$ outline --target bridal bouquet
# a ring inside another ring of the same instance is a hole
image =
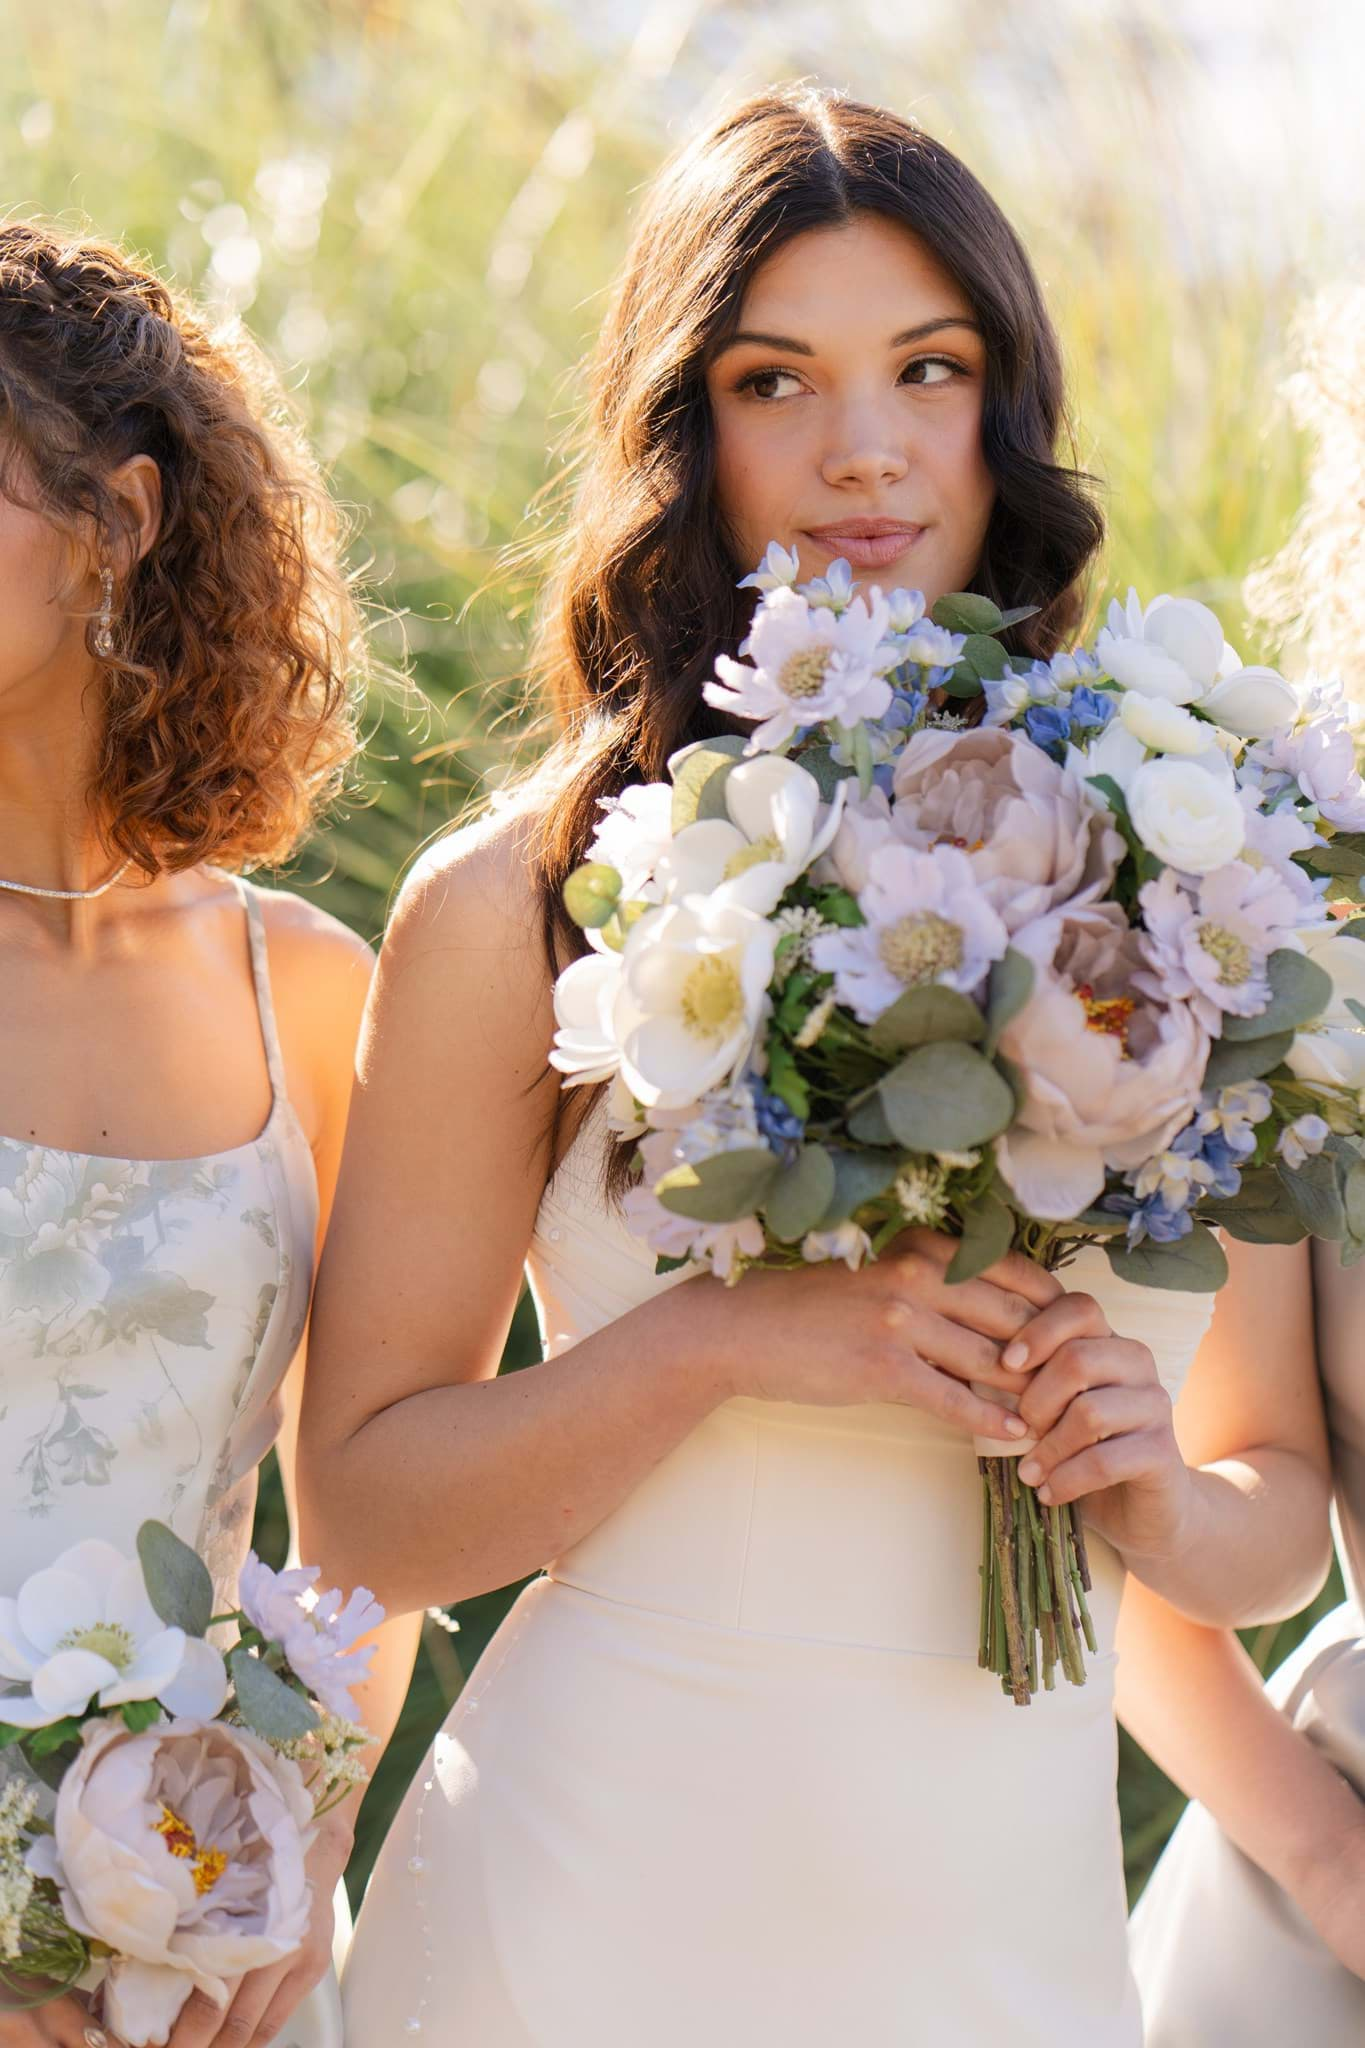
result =
[[[18,1755],[18,1770],[0,1770],[0,1986],[8,2008],[42,2004],[72,1989],[100,1993],[102,2017],[131,2048],[164,2043],[192,1989],[225,2003],[231,1979],[291,1957],[307,1932],[311,1903],[305,1860],[317,1820],[365,1777],[357,1754],[369,1737],[355,1721],[350,1686],[365,1677],[372,1650],[352,1646],[384,1617],[367,1592],[315,1594],[316,1568],[275,1573],[251,1555],[242,1574],[239,1610],[213,1615],[211,1578],[201,1559],[163,1524],[149,1520],[139,1532],[137,1561],[96,1539],[78,1543],[0,1602],[0,1747]],[[235,1624],[239,1639],[225,1655],[206,1640],[208,1628]]]
[[[1357,897],[1365,867],[1365,793],[1340,698],[1319,686],[1303,699],[1274,671],[1241,665],[1206,606],[1168,597],[1114,606],[1093,647],[1020,664],[999,639],[1019,618],[977,595],[858,594],[845,562],[801,586],[796,557],[774,546],[750,579],[761,595],[739,660],[721,656],[705,699],[753,732],[704,740],[672,757],[669,782],[631,787],[606,804],[586,863],[567,880],[564,903],[591,947],[557,979],[554,1061],[567,1085],[608,1083],[608,1118],[635,1172],[625,1214],[666,1270],[693,1261],[733,1283],[748,1265],[870,1259],[910,1224],[960,1237],[950,1277],[970,1279],[1014,1247],[1050,1267],[1101,1238],[1116,1272],[1144,1286],[1211,1291],[1227,1274],[1214,1226],[1256,1243],[1335,1238],[1349,1261],[1365,1252],[1365,924],[1333,921],[1326,895]],[[1043,1504],[1016,1473],[1025,1444],[978,1444],[984,1486],[980,1657],[1018,1704],[1064,1675],[1083,1683],[1089,1577],[1079,1511]]]

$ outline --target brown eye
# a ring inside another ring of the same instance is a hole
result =
[[[922,386],[939,386],[964,373],[963,366],[946,357],[936,356],[916,359],[909,364],[903,374],[908,381]]]
[[[737,389],[742,392],[748,391],[761,400],[774,400],[792,395],[792,391],[778,388],[785,384],[799,390],[800,380],[795,373],[782,369],[769,368],[752,372],[742,379]]]

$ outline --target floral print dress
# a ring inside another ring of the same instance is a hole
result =
[[[250,1539],[258,1465],[279,1431],[281,1383],[304,1330],[312,1276],[318,1195],[310,1147],[287,1096],[271,996],[260,902],[252,885],[237,881],[249,926],[251,958],[272,1089],[270,1118],[259,1137],[227,1152],[173,1161],[130,1160],[73,1153],[0,1135],[0,1591],[12,1594],[22,1580],[76,1540],[97,1534],[130,1554],[142,1520],[159,1516],[207,1556],[220,1594],[231,1594]]]

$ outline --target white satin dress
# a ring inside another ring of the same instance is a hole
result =
[[[1134,1912],[1133,1955],[1146,2020],[1148,2048],[1197,2048],[1226,2040],[1244,2048],[1279,2048],[1288,2041],[1310,2048],[1360,2048],[1365,2041],[1365,1983],[1336,1961],[1286,1893],[1226,1837],[1206,1808],[1190,1804]],[[1365,1263],[1343,1271],[1334,1244],[1313,1245],[1315,1331],[1332,1449],[1337,1545],[1348,1596],[1274,1673],[1266,1690],[1287,1717],[1365,1796],[1365,1439]]]
[[[1112,1636],[1124,1572],[1106,1544],[1091,1544],[1100,1653],[1084,1690],[1064,1686],[1020,1710],[976,1664],[981,1500],[971,1441],[909,1407],[827,1409],[735,1399],[711,1414],[609,1517],[522,1594],[483,1657],[409,1790],[369,1885],[342,1986],[347,2043],[372,2048],[427,2039],[437,2048],[965,2048],[1137,2048],[1141,2025],[1128,1965],[1117,1801]],[[528,1266],[549,1356],[560,1354],[685,1274],[656,1278],[653,1255],[604,1204],[598,1187],[602,1124],[593,1114],[542,1199]],[[1117,1282],[1099,1253],[1071,1270],[1104,1301],[1117,1327],[1150,1343],[1174,1392],[1209,1320],[1211,1298],[1151,1293]]]
[[[312,1281],[318,1195],[310,1145],[289,1100],[273,1005],[260,900],[252,884],[234,880],[242,905],[272,1099],[268,1122],[255,1140],[215,1155],[158,1161],[81,1154],[0,1135],[0,1591],[13,1596],[23,1581],[83,1538],[100,1537],[131,1557],[142,1521],[162,1518],[206,1559],[214,1578],[217,1610],[235,1605],[238,1575],[250,1543],[259,1467],[281,1427],[280,1388],[304,1330]],[[278,2048],[341,2048],[340,2004],[335,1979],[328,1978],[303,2002],[279,2035]],[[344,1890],[339,1893],[341,1937],[349,1932]]]

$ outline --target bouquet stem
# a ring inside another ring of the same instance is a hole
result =
[[[979,1457],[983,1485],[983,1556],[978,1664],[998,1674],[1004,1692],[1019,1706],[1028,1706],[1042,1679],[1044,1689],[1054,1690],[1058,1662],[1070,1684],[1086,1683],[1082,1639],[1093,1655],[1096,1639],[1086,1597],[1092,1585],[1079,1507],[1074,1504],[1044,1507],[1033,1488],[1020,1481],[1016,1457]]]

